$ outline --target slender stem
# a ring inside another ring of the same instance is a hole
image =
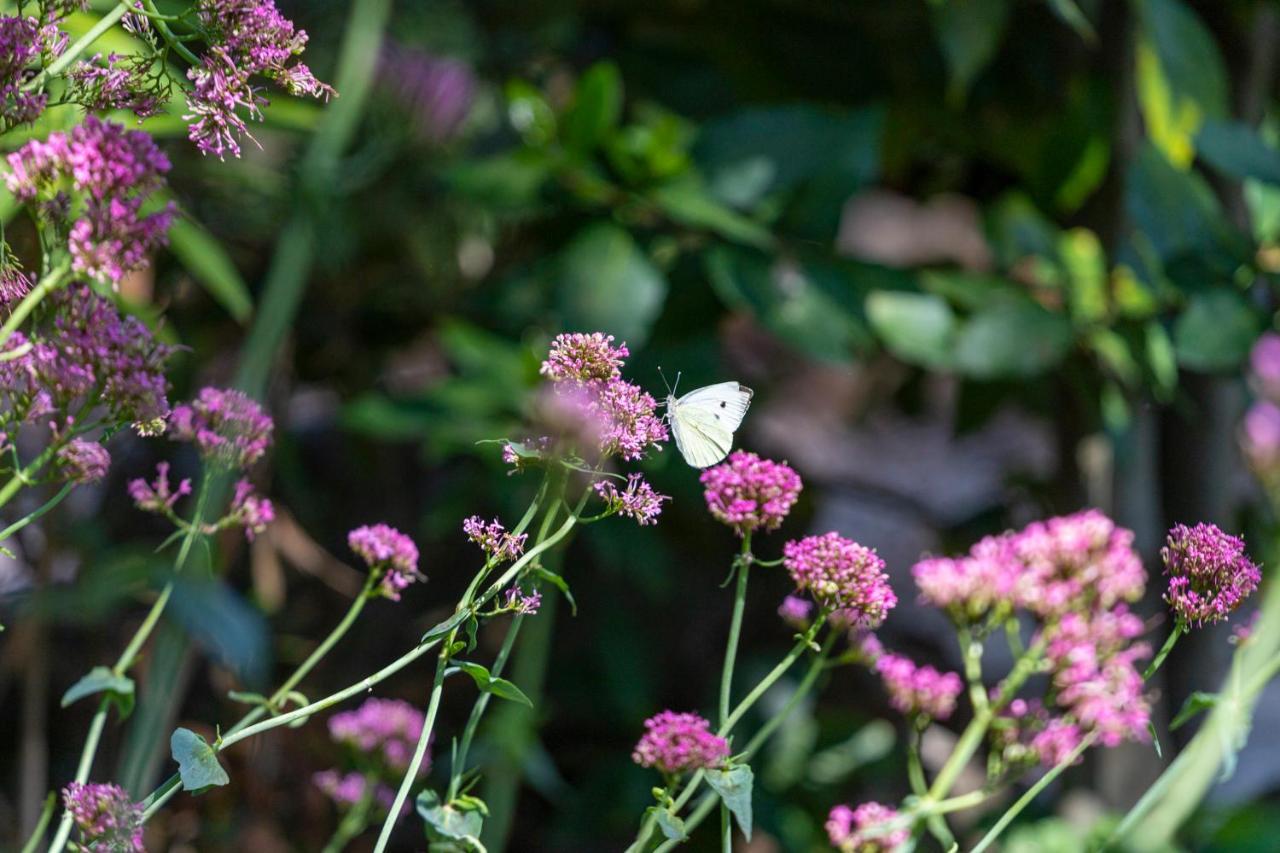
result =
[[[986,708],[988,699],[982,677],[981,663],[983,651],[983,643],[979,640],[975,639],[967,628],[961,628],[958,634],[964,659],[965,674],[970,700],[976,712]]]
[[[831,630],[823,642],[821,650],[813,660],[799,683],[782,708],[765,722],[748,743],[742,754],[743,760],[750,760],[780,725],[786,721],[797,706],[809,692],[820,674],[824,671],[826,662],[842,632]]]
[[[1034,784],[1006,811],[972,850],[971,853],[981,853],[997,840],[1001,834],[1025,807],[1031,803],[1040,793],[1080,757],[1092,744],[1096,738],[1096,732],[1092,732],[1082,740],[1070,754],[1046,773]]]
[[[1181,636],[1187,632],[1186,626],[1182,619],[1178,619],[1162,647],[1143,673],[1142,677],[1144,681],[1149,680],[1161,666]]]
[[[74,488],[75,483],[66,483],[58,493],[38,509],[23,518],[0,531],[0,542],[3,542],[57,506]]]
[[[425,722],[412,759],[399,788],[392,806],[383,824],[375,849],[375,853],[381,853],[385,850],[411,788],[416,780],[427,750],[443,690],[444,675],[450,658],[449,651],[456,633],[455,629],[439,656],[432,691],[426,713]]]
[[[0,508],[6,505],[18,492],[22,487],[34,484],[35,478],[55,455],[61,444],[55,441],[44,449],[38,456],[25,466],[15,472],[4,486],[0,490]],[[16,460],[16,449],[14,453]]]
[[[50,792],[47,797],[34,830],[23,847],[21,853],[36,853],[48,827],[55,809],[57,799],[55,793]]]
[[[462,778],[466,771],[466,764],[469,751],[480,721],[492,696],[491,692],[481,691],[477,697],[463,732],[453,764],[446,802],[453,800],[458,794]],[[491,675],[496,678],[501,676],[525,617],[522,613],[513,617],[509,626],[502,646],[491,669]]]
[[[812,639],[826,618],[821,616],[805,635],[797,642],[783,659],[762,679],[734,709],[719,730],[718,735],[726,738],[734,727],[772,685],[787,672],[794,663],[807,649],[811,648]]]
[[[181,56],[189,63],[193,65],[199,65],[201,60],[182,44],[182,39],[176,36],[167,25],[169,21],[178,19],[160,14],[152,0],[145,0],[145,13],[168,46]]]
[[[721,677],[719,700],[719,722],[723,725],[728,718],[732,696],[732,683],[743,618],[750,565],[751,532],[747,531],[743,536],[740,554],[736,559],[737,573],[733,609]],[[732,826],[728,806],[721,803],[721,853],[732,853]]]
[[[25,92],[39,88],[49,79],[60,74],[99,38],[127,13],[131,7],[127,0],[122,1],[106,13],[79,39],[75,42],[57,59],[22,87]]]

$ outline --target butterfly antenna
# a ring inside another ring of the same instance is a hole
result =
[[[669,395],[673,393],[670,383],[666,380],[665,373],[660,365],[657,369],[665,385]]]

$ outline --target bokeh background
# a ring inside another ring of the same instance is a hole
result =
[[[374,78],[325,107],[277,96],[241,160],[204,159],[184,143],[182,122],[160,116],[146,125],[168,141],[175,197],[190,215],[154,271],[127,281],[124,297],[188,349],[176,359],[175,398],[233,380],[261,391],[278,423],[278,443],[261,478],[281,517],[252,547],[230,534],[211,555],[221,586],[180,591],[139,673],[139,707],[125,725],[110,728],[100,760],[139,792],[170,771],[163,732],[239,716],[226,691],[275,684],[339,618],[362,582],[343,544],[351,526],[385,520],[416,537],[430,582],[370,611],[303,689],[322,696],[393,659],[447,612],[474,567],[459,524],[470,513],[514,517],[533,484],[509,475],[486,439],[517,435],[548,339],[559,330],[609,331],[632,348],[629,377],[662,395],[660,366],[686,388],[734,377],[757,390],[738,445],[794,464],[807,483],[800,510],[756,549],[768,557],[790,536],[833,528],[882,552],[903,603],[885,628],[887,644],[956,669],[945,620],[914,606],[908,568],[922,553],[966,549],[979,535],[1093,505],[1134,530],[1151,572],[1167,525],[1206,519],[1247,534],[1255,557],[1273,563],[1274,517],[1238,449],[1250,346],[1272,322],[1280,257],[1280,124],[1276,123],[1278,7],[1253,0],[733,0],[397,2],[385,26],[374,20],[382,0],[281,0],[281,8],[311,34],[308,62],[324,80],[338,80],[343,53],[380,56]],[[655,529],[619,523],[589,527],[559,559],[577,602],[551,601],[525,628],[511,677],[538,701],[536,713],[498,702],[481,732],[490,851],[611,850],[627,844],[655,780],[628,759],[644,718],[665,707],[706,710],[712,704],[731,600],[721,586],[736,543],[705,511],[696,475],[671,448],[645,472],[673,500]],[[48,789],[71,775],[92,706],[58,709],[58,697],[90,666],[110,661],[135,627],[163,560],[152,552],[165,533],[133,510],[123,488],[174,448],[120,436],[110,480],[78,491],[0,560],[0,848],[26,834]],[[832,803],[905,794],[902,728],[869,678],[843,668],[783,731],[758,768],[756,851],[823,849],[822,821]],[[275,732],[227,753],[233,784],[198,799],[179,797],[148,832],[152,850],[318,850],[337,818],[309,777],[337,758],[321,724]],[[1193,729],[1162,733],[1165,760],[1143,745],[1099,753],[1027,813],[1004,850],[1077,851],[1089,822],[1129,806]],[[1188,850],[1275,850],[1280,696],[1266,693],[1239,765],[1180,833]],[[1193,690],[1215,690],[1230,650],[1219,631],[1182,642],[1157,685],[1162,726]],[[774,611],[789,586],[781,571],[759,571],[748,605],[741,672],[762,673],[792,641]],[[424,705],[431,675],[427,665],[407,668],[378,691]],[[442,711],[442,736],[459,730],[473,696],[450,690]],[[424,846],[412,817],[396,842],[406,851]],[[947,730],[939,726],[925,742],[945,754]]]

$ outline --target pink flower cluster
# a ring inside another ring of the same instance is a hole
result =
[[[308,36],[282,15],[272,0],[198,0],[196,7],[202,28],[210,37],[210,44],[200,64],[189,69],[187,75],[194,87],[188,98],[189,113],[183,117],[192,122],[188,135],[202,153],[223,157],[228,153],[239,157],[241,136],[249,136],[244,116],[261,120],[263,106],[268,102],[252,79],[260,76],[274,81],[292,95],[328,98],[334,90],[316,79],[306,65],[292,60],[304,51]]]
[[[1013,699],[997,716],[991,730],[991,737],[1004,763],[1012,767],[1038,764],[1044,767],[1052,767],[1064,762],[1082,741],[1082,732],[1079,726],[1067,718],[1050,714],[1038,700]]]
[[[360,760],[374,759],[391,772],[403,772],[409,765],[424,724],[424,715],[412,705],[401,700],[370,698],[357,709],[333,715],[328,722],[329,733],[334,741],[352,747]],[[430,760],[424,761],[419,773],[425,773],[429,768]]]
[[[540,608],[542,597],[539,591],[526,592],[517,586],[508,589],[504,595],[504,610],[520,615],[535,615]]]
[[[729,755],[729,746],[726,740],[711,733],[709,721],[694,713],[679,713],[667,710],[647,719],[644,724],[646,731],[637,744],[632,755],[633,761],[642,767],[655,768],[667,776],[674,776],[691,771],[722,766]]]
[[[80,844],[82,849],[93,851],[117,851],[121,853],[145,853],[142,824],[143,806],[133,802],[125,790],[114,784],[83,783],[72,782],[63,791],[64,806],[81,834]]]
[[[704,471],[700,477],[708,509],[717,520],[732,527],[740,537],[758,530],[769,531],[777,529],[795,504],[802,489],[802,482],[797,473],[786,464],[764,459],[753,453],[739,450],[731,454],[726,462]]]
[[[1068,613],[1061,618],[1046,647],[1046,657],[1051,669],[1054,702],[1082,733],[1096,732],[1102,745],[1112,747],[1128,740],[1146,741],[1149,737],[1150,705],[1143,692],[1144,684],[1136,663],[1150,656],[1151,650],[1147,644],[1133,641],[1145,631],[1142,620],[1121,604],[1109,610],[1097,610],[1087,613]]]
[[[204,460],[221,468],[246,470],[265,453],[272,441],[273,421],[252,398],[237,390],[204,387],[192,402],[175,407],[170,418],[170,434],[173,439],[194,443]]]
[[[1145,571],[1133,545],[1133,532],[1118,526],[1098,510],[1086,510],[1075,514],[1034,522],[1024,529],[980,540],[965,557],[924,559],[912,569],[924,601],[944,609],[963,622],[979,620],[994,611],[1022,608],[1044,618],[1083,608],[1098,607],[1107,608],[1121,602],[1138,600],[1145,586]]]
[[[808,627],[813,614],[814,606],[812,602],[796,595],[787,595],[778,608],[778,614],[785,624],[797,630],[804,630]]]
[[[100,442],[74,438],[57,451],[56,457],[64,480],[82,485],[98,482],[106,475],[110,465],[111,456]]]
[[[388,525],[380,523],[369,526],[361,526],[348,533],[348,545],[366,564],[372,572],[381,573],[381,591],[384,596],[394,601],[399,601],[401,591],[417,580],[426,579],[418,570],[419,553],[416,546],[408,536]]]
[[[600,334],[560,334],[553,341],[540,372],[552,382],[551,407],[557,418],[568,421],[569,432],[577,434],[579,440],[594,444],[602,456],[617,456],[630,462],[642,458],[651,447],[657,447],[669,439],[666,423],[656,414],[657,401],[638,386],[623,380],[620,371],[629,352],[625,345],[613,346],[613,337]]]
[[[480,516],[476,515],[463,520],[463,531],[470,541],[480,547],[488,559],[497,562],[505,562],[515,560],[523,553],[527,539],[527,534],[517,534],[507,531],[502,523],[497,518],[487,524]]]
[[[1169,531],[1166,545],[1161,552],[1169,585],[1164,599],[1184,624],[1198,626],[1225,620],[1256,588],[1261,578],[1259,567],[1248,558],[1243,539],[1225,533],[1213,524],[1200,523],[1191,528],[1178,523]]]
[[[17,125],[32,122],[42,113],[47,103],[48,94],[41,92],[24,92],[22,86],[26,78],[26,71],[42,53],[42,30],[37,19],[33,17],[11,16],[0,16],[0,121],[5,129]]]
[[[944,721],[948,719],[955,710],[957,699],[963,688],[963,682],[957,674],[952,672],[940,672],[931,666],[920,666],[904,656],[886,653],[878,656],[875,667],[882,680],[893,707],[901,713],[913,716],[922,716]]]
[[[387,784],[370,780],[366,775],[356,771],[341,773],[335,769],[316,772],[312,777],[312,782],[341,809],[346,809],[360,802],[364,797],[368,784],[374,784],[373,801],[386,813],[394,806],[396,791]],[[406,802],[403,808],[407,811],[409,804]]]
[[[153,62],[150,56],[136,55],[124,56],[112,53],[104,58],[99,54],[86,61],[77,61],[66,73],[68,88],[67,98],[92,111],[127,110],[142,118],[158,114],[167,98],[169,88],[164,77],[150,73]]]
[[[1247,412],[1242,425],[1240,441],[1244,455],[1254,471],[1265,484],[1273,488],[1280,486],[1280,334],[1269,332],[1257,339],[1251,354],[1251,384],[1259,397]]]
[[[267,526],[275,519],[274,506],[270,499],[261,496],[256,493],[252,484],[246,479],[241,479],[236,483],[229,513],[228,523],[237,524],[243,527],[247,539],[252,542],[257,535],[265,531]]]
[[[659,494],[638,474],[628,474],[626,488],[621,491],[612,480],[604,480],[596,483],[593,488],[605,504],[608,511],[632,518],[642,526],[656,524],[664,501],[670,500],[669,496]]]
[[[144,131],[126,131],[122,126],[90,116],[68,133],[53,132],[44,140],[31,140],[7,158],[11,170],[5,177],[6,185],[20,202],[40,202],[36,210],[59,226],[68,226],[73,270],[118,284],[127,271],[144,267],[151,252],[163,243],[176,210],[171,203],[146,216],[141,211],[154,192],[162,188],[171,163]],[[73,206],[64,189],[67,182],[80,195],[81,204]]]
[[[852,627],[869,630],[878,628],[898,601],[889,584],[884,562],[874,551],[833,532],[788,542],[784,546],[784,564],[798,589],[806,592],[824,609],[838,612],[838,617]]]
[[[844,805],[836,805],[830,812],[825,827],[831,844],[843,853],[893,853],[906,847],[911,835],[909,826],[890,830],[884,826],[899,817],[899,812],[892,808],[875,802],[867,802],[854,808]]]

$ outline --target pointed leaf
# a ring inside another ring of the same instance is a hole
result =
[[[616,66],[608,62],[599,62],[583,73],[576,87],[573,103],[563,117],[563,138],[566,146],[573,150],[584,154],[592,151],[609,135],[615,130],[621,116],[623,103],[623,89],[621,77]]]
[[[1170,730],[1176,730],[1202,712],[1211,708],[1219,703],[1220,697],[1216,694],[1197,691],[1188,696],[1178,713],[1170,724]]]
[[[183,789],[197,794],[211,787],[226,785],[229,781],[229,777],[218,761],[214,750],[203,737],[186,728],[178,728],[171,736],[171,755],[179,765],[179,772]]]
[[[503,678],[495,677],[490,679],[487,690],[496,696],[525,705],[531,708],[535,707],[528,696],[513,683]]]
[[[577,612],[576,606],[576,602],[565,579],[560,575],[544,567],[536,566],[533,573],[540,579],[546,581],[554,586],[563,594],[570,605],[572,614],[576,616]]]
[[[125,676],[118,676],[105,666],[97,666],[70,687],[62,697],[61,704],[64,708],[84,697],[105,691],[119,709],[122,717],[127,717],[133,708],[135,687],[133,680]]]
[[[708,770],[705,777],[708,783],[717,793],[733,815],[747,840],[750,841],[752,833],[752,792],[754,777],[749,765],[742,764],[733,766],[727,770]]]
[[[442,803],[438,794],[429,789],[421,792],[416,799],[416,811],[425,820],[427,838],[432,842],[431,849],[473,851],[477,853],[484,853],[485,847],[480,843],[479,838],[483,825],[483,809],[470,807],[471,803],[463,803],[468,808],[458,808],[460,801],[453,803]]]
[[[424,643],[443,636],[447,634],[471,615],[469,610],[463,610],[454,614],[450,617],[434,626],[423,636],[420,642]]]
[[[683,841],[688,837],[684,822],[681,818],[664,808],[655,808],[654,811],[657,824],[667,839],[677,841]]]

